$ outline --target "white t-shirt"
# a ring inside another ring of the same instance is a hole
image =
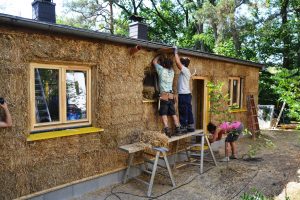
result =
[[[178,94],[189,94],[191,93],[190,88],[190,83],[189,83],[191,76],[190,70],[186,67],[183,64],[182,67],[181,71],[179,75],[178,82]]]

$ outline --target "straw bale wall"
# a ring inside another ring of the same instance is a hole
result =
[[[0,25],[0,96],[7,100],[13,120],[13,128],[0,128],[0,199],[11,199],[47,189],[87,177],[112,171],[126,166],[127,155],[118,150],[118,146],[132,142],[136,140],[134,132],[146,130],[161,130],[161,122],[158,116],[157,103],[142,103],[144,69],[151,67],[151,62],[156,53],[152,51],[142,50],[133,55],[129,55],[129,46],[97,40],[91,40],[42,32]],[[30,133],[29,83],[30,79],[29,66],[30,62],[53,64],[79,64],[90,66],[92,70],[92,126],[104,128],[104,132],[80,135],[30,142],[25,141]],[[246,76],[245,94],[254,94],[257,98],[258,86],[258,69],[254,68],[195,57],[191,57],[191,67],[197,69],[197,74],[226,82],[229,76]],[[241,117],[245,120],[245,115],[240,112]]]

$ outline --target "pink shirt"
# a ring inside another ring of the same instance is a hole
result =
[[[241,124],[241,122],[237,121],[235,121],[231,123],[229,122],[224,122],[221,124],[220,124],[219,128],[227,132],[231,131],[233,129],[237,129]]]

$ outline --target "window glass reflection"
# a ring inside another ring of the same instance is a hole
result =
[[[86,76],[86,72],[82,71],[67,70],[66,73],[66,84],[67,112],[67,120],[72,120],[87,119],[87,91],[86,82],[87,84]]]
[[[59,70],[55,69],[48,69],[36,68],[35,71],[35,107],[36,123],[42,123],[59,121]]]

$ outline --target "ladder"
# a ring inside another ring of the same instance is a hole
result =
[[[52,122],[51,117],[46,99],[45,94],[41,80],[40,74],[38,69],[35,69],[35,105],[36,109],[35,110],[36,118],[37,122]]]
[[[248,122],[248,127],[250,130],[252,134],[252,137],[255,138],[256,136],[260,134],[260,130],[257,115],[257,109],[255,105],[254,98],[254,96],[252,95],[248,95],[247,98],[247,110],[248,118],[247,116]]]

